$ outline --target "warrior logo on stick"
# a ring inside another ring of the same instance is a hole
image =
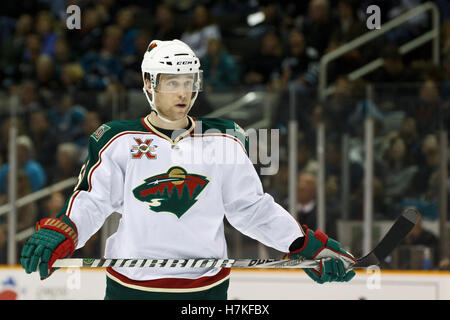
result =
[[[133,191],[134,196],[139,200],[144,202],[148,202],[151,210],[157,212],[168,212],[173,214],[179,218],[196,203],[197,198],[209,182],[205,176],[187,173],[185,169],[177,166],[171,168],[165,173],[153,176],[149,178],[145,179],[144,183],[135,188]]]

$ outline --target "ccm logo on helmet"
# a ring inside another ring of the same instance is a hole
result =
[[[181,61],[176,63],[178,64],[176,65],[184,65],[191,64],[194,62],[190,61]]]

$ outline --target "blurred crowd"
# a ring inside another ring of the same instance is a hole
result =
[[[190,45],[201,60],[206,90],[198,99],[193,113],[200,116],[212,111],[208,98],[215,93],[262,91],[280,92],[280,101],[272,127],[286,134],[288,89],[295,88],[298,96],[296,114],[299,124],[298,164],[299,168],[298,192],[300,217],[314,228],[315,199],[317,164],[315,153],[317,123],[324,121],[327,129],[326,164],[327,211],[331,233],[335,232],[335,220],[340,217],[342,154],[342,135],[346,133],[352,137],[349,154],[350,192],[349,219],[362,219],[363,148],[361,139],[364,119],[369,115],[375,119],[375,152],[374,207],[376,219],[394,219],[403,205],[413,204],[419,207],[425,218],[436,219],[439,175],[438,128],[447,127],[450,92],[450,6],[446,0],[433,0],[440,9],[440,66],[433,64],[430,43],[402,56],[399,47],[431,28],[431,16],[424,14],[368,44],[351,51],[329,65],[327,80],[335,85],[333,93],[324,100],[318,100],[319,62],[322,56],[368,31],[366,8],[372,3],[380,6],[382,24],[425,1],[338,0],[280,1],[253,0],[183,1],[51,0],[29,0],[18,6],[11,2],[2,4],[0,20],[0,205],[7,203],[8,137],[11,122],[16,121],[18,129],[18,197],[22,196],[77,175],[87,153],[87,138],[104,122],[120,118],[129,118],[136,106],[127,93],[142,92],[141,60],[150,41],[180,39]],[[31,226],[37,219],[56,215],[71,192],[65,189],[19,210],[19,231]],[[267,190],[280,203],[287,206],[287,155],[281,158],[279,174],[264,180]],[[378,58],[384,58],[383,67],[357,80],[349,80],[346,74]],[[68,29],[66,7],[78,4],[81,14],[81,29]],[[0,216],[0,247],[5,243],[5,216]],[[95,246],[87,246],[84,256],[99,256]],[[368,99],[367,84],[373,85],[373,95]],[[5,262],[5,250],[0,250],[0,263]],[[10,116],[12,106],[18,117],[15,121]]]

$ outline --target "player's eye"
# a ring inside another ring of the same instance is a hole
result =
[[[170,81],[166,84],[168,84],[168,86],[173,87],[177,87],[178,86],[178,82],[174,81]]]

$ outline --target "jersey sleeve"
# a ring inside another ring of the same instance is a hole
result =
[[[103,141],[92,135],[89,140],[88,151],[88,156],[84,164],[81,169],[77,184],[72,194],[58,214],[59,219],[65,214],[75,225],[78,232],[78,244],[76,249],[83,247],[90,237],[98,231],[104,223],[107,217],[114,212],[120,212],[123,204],[123,194],[124,174],[115,159],[112,144],[112,139]]]
[[[235,143],[236,148],[227,148],[228,152],[234,152],[234,163],[225,164],[222,177],[223,181],[222,186],[222,195],[225,211],[225,216],[232,226],[244,234],[264,244],[282,252],[289,252],[289,247],[295,239],[303,236],[301,228],[297,222],[285,209],[275,202],[272,196],[264,192],[260,179],[253,165],[244,149]]]

